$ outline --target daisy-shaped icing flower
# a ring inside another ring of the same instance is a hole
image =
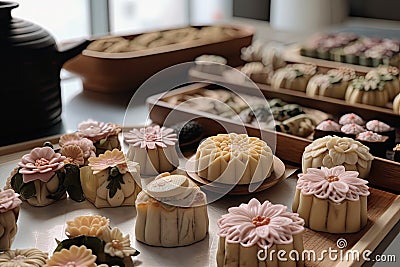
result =
[[[121,129],[114,124],[110,123],[101,122],[90,119],[85,121],[84,121],[79,124],[77,133],[81,136],[89,139],[93,141],[94,143],[111,135],[114,135],[119,133]]]
[[[24,267],[30,266],[31,267],[39,267],[43,266],[48,258],[48,254],[36,248],[30,249],[22,249],[10,250],[0,253],[0,266],[9,267],[19,266]]]
[[[18,165],[22,167],[19,171],[23,176],[23,182],[26,183],[36,180],[40,180],[44,182],[48,182],[55,172],[60,169],[64,166],[64,162],[63,162],[66,158],[59,153],[56,153],[52,148],[48,147],[38,147],[40,148],[35,148],[28,154],[24,155]]]
[[[102,154],[97,157],[93,157],[89,158],[89,164],[88,164],[91,168],[93,172],[93,174],[96,174],[111,167],[117,167],[120,173],[126,173],[128,169],[125,157],[122,151],[121,151],[117,149],[113,149],[112,151],[107,151],[103,154]]]
[[[287,207],[279,204],[275,205],[268,201],[261,204],[257,199],[253,198],[248,204],[242,204],[238,207],[232,207],[228,209],[229,213],[222,216],[218,221],[218,225],[220,229],[218,233],[220,237],[224,237],[228,243],[238,243],[245,247],[250,247],[256,245],[262,248],[269,248],[275,244],[288,244],[293,242],[293,235],[301,233],[304,229],[304,220],[296,213],[287,212]]]
[[[134,129],[125,134],[124,138],[127,143],[135,147],[139,146],[142,148],[154,149],[158,146],[163,148],[169,146],[174,146],[178,140],[176,134],[173,129],[164,127],[160,127],[158,124],[154,126],[150,126],[145,128]]]
[[[89,267],[95,267],[96,265],[95,261],[97,257],[92,254],[92,250],[87,248],[83,245],[79,247],[73,244],[69,249],[63,249],[60,251],[54,253],[51,258],[47,260],[45,267],[84,267],[82,266]]]
[[[81,235],[90,236],[94,236],[98,237],[102,235],[105,228],[108,228],[109,223],[109,219],[99,215],[82,215],[84,216],[79,216],[75,218],[71,221],[66,221],[67,227],[65,231],[68,237],[71,238]]]
[[[112,228],[112,229],[108,227],[104,229],[102,237],[103,241],[106,243],[104,248],[104,252],[112,256],[116,256],[122,258],[137,255],[138,251],[130,246],[130,240],[129,235],[123,236],[122,232],[117,228]]]
[[[344,166],[338,166],[331,168],[321,167],[321,169],[313,168],[308,168],[306,173],[300,174],[298,175],[299,179],[296,188],[300,190],[303,195],[313,195],[320,199],[329,199],[337,203],[339,203],[345,200],[358,201],[360,196],[368,196],[369,192],[366,180],[358,178],[359,173],[356,171],[346,171]]]

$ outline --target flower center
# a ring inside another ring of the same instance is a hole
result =
[[[112,240],[111,243],[112,243],[112,247],[116,249],[121,250],[123,248],[122,245],[119,240]]]
[[[329,182],[334,182],[339,181],[339,177],[337,176],[332,175],[332,176],[325,177],[325,179]]]
[[[257,216],[252,219],[252,223],[257,227],[267,225],[270,223],[271,219],[268,217],[257,215],[259,216]]]
[[[88,126],[90,127],[86,129],[86,132],[89,134],[96,134],[101,132],[101,128],[97,126],[91,125],[92,126]]]
[[[22,255],[19,255],[15,256],[12,260],[12,262],[24,262],[26,260],[26,256]]]
[[[45,166],[49,164],[49,160],[48,160],[44,158],[39,158],[41,159],[37,159],[35,162],[35,166],[38,167]]]
[[[78,267],[78,266],[75,261],[70,261],[64,266],[69,267]]]

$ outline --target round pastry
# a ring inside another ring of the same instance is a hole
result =
[[[399,74],[399,70],[397,67],[391,66],[384,66],[382,65],[370,71],[365,75],[366,79],[379,79],[385,81],[385,89],[388,93],[389,101],[392,101],[395,97],[396,95],[400,93]]]
[[[80,171],[80,178],[83,191],[87,200],[94,204],[97,208],[125,206],[133,206],[137,195],[141,191],[140,182],[140,170],[138,163],[131,161],[127,161],[122,151],[115,149],[98,156],[89,158],[89,165],[81,168]]]
[[[275,121],[273,115],[271,114],[271,110],[268,105],[256,105],[258,106],[253,106],[250,108],[246,109],[241,112],[240,113],[238,117],[242,122],[250,124],[263,129],[273,129],[275,124]]]
[[[364,120],[358,115],[354,113],[349,113],[341,116],[339,120],[339,124],[342,125],[354,123],[359,125],[363,125],[364,124]]]
[[[203,126],[198,122],[193,120],[193,121],[186,122],[182,123],[179,123],[173,126],[172,127],[177,135],[180,148],[187,148],[185,147],[192,148],[193,146],[197,146],[201,139],[203,138],[204,132]]]
[[[1,188],[0,193],[0,251],[4,251],[10,249],[17,231],[17,221],[19,216],[20,206],[22,202],[19,198],[19,194],[16,194],[13,189],[9,189],[3,190]]]
[[[400,114],[400,94],[399,94],[394,98],[393,103],[393,109],[394,113],[399,114]]]
[[[342,126],[341,126],[340,130],[343,136],[355,139],[356,135],[366,131],[364,127],[355,123],[350,123]]]
[[[326,74],[322,74],[314,75],[309,81],[307,85],[306,92],[307,95],[314,96],[316,95],[340,99],[344,99],[347,88],[350,81],[357,77],[354,70],[349,68],[341,68],[328,71]]]
[[[45,267],[71,266],[75,266],[96,267],[96,256],[92,254],[92,250],[83,245],[79,247],[73,244],[69,249],[63,249],[54,253],[46,262]]]
[[[206,196],[190,179],[183,175],[172,175],[169,173],[162,173],[149,183],[139,195],[136,201],[136,205],[137,215],[135,227],[135,235],[137,240],[149,245],[167,247],[175,247],[189,245],[199,241],[206,237],[208,230],[208,216],[206,202]]]
[[[268,201],[261,204],[257,199],[253,198],[246,204],[242,204],[238,207],[232,207],[228,209],[228,214],[224,214],[218,221],[218,227],[219,243],[217,253],[217,267],[238,266],[238,267],[251,266],[302,266],[305,264],[300,260],[295,262],[292,258],[286,257],[287,261],[282,261],[277,258],[277,252],[282,250],[287,253],[283,255],[293,255],[293,251],[297,251],[297,255],[301,255],[304,249],[303,244],[304,220],[300,218],[298,214],[287,211],[287,207],[279,204],[275,205]]]
[[[221,134],[209,137],[200,144],[196,152],[195,171],[201,177],[208,180],[228,184],[247,184],[260,182],[269,177],[273,170],[273,156],[271,148],[262,140],[256,137],[250,137],[244,134],[229,133],[231,134]]]
[[[356,140],[360,141],[362,143],[370,148],[370,152],[375,156],[383,158],[386,158],[386,152],[388,145],[387,146],[388,137],[375,133],[371,131],[366,131],[361,133],[356,136]]]
[[[339,124],[334,121],[330,120],[325,120],[320,123],[315,127],[314,132],[313,138],[314,140],[328,135],[340,135],[341,132],[340,129],[341,128]]]
[[[400,144],[397,144],[393,149],[394,155],[393,157],[394,161],[399,162],[400,162]]]
[[[317,68],[315,65],[307,64],[291,64],[277,70],[275,72],[271,78],[271,87],[276,90],[279,90],[279,88],[283,88],[288,89],[305,92],[306,90],[307,84],[309,80],[312,76],[316,74]]]
[[[197,70],[203,72],[217,75],[221,75],[224,70],[226,70],[225,64],[226,65],[227,64],[227,60],[223,57],[218,55],[213,55],[205,54],[195,58],[195,66]]]
[[[308,168],[319,168],[320,166],[331,168],[335,166],[343,165],[348,170],[358,171],[361,178],[367,178],[369,174],[373,158],[374,158],[369,152],[369,148],[361,143],[350,138],[344,137],[343,138],[335,136],[327,136],[315,140],[306,147],[302,157],[302,170],[304,174]]]
[[[143,175],[157,175],[163,172],[172,171],[179,165],[179,158],[176,150],[177,136],[172,128],[161,127],[158,125],[157,125],[139,129],[133,129],[124,135],[124,140],[130,145],[127,154],[127,158],[132,161],[139,163],[140,167],[140,173]]]
[[[0,253],[0,266],[19,267],[41,267],[45,264],[48,257],[47,253],[35,248],[31,248],[29,249],[22,249],[10,250]]]
[[[396,129],[381,121],[377,120],[371,120],[366,123],[366,126],[367,130],[372,131],[381,135],[387,136],[389,138],[387,142],[389,148],[391,148],[395,146],[396,136]]]
[[[313,132],[316,125],[316,123],[313,117],[308,114],[302,114],[295,116],[276,124],[275,128],[277,132],[282,132],[302,137],[306,137],[310,136]]]
[[[262,62],[264,51],[265,47],[263,43],[259,41],[255,41],[249,46],[241,48],[241,59],[247,62]]]
[[[247,63],[239,70],[243,73],[256,83],[260,83],[269,84],[270,82],[269,75],[270,77],[271,72],[265,67],[263,63],[259,62],[249,62],[251,63]]]
[[[305,226],[313,230],[338,234],[339,233],[352,233],[357,232],[363,228],[367,223],[367,198],[369,192],[366,180],[358,178],[358,171],[346,171],[344,166],[337,166],[332,168],[321,167],[321,169],[315,168],[308,168],[306,172],[298,175],[299,178],[297,182],[296,191],[292,207],[293,211],[298,213],[305,222]]]
[[[385,82],[381,80],[372,79],[368,80],[363,77],[359,77],[354,79],[351,83],[347,89],[345,96],[345,100],[349,103],[353,104],[357,103],[383,107],[387,104],[389,99],[387,89],[385,89]]]

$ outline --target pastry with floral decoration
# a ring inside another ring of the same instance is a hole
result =
[[[302,158],[302,172],[306,173],[308,168],[318,168],[322,166],[329,168],[342,165],[349,171],[358,171],[361,178],[367,178],[370,171],[373,158],[374,158],[369,151],[369,148],[358,141],[345,137],[342,138],[337,136],[326,136],[315,140],[305,148]]]
[[[41,267],[45,264],[48,257],[47,253],[35,248],[31,248],[29,249],[24,249],[8,250],[0,253],[0,266],[7,267]]]
[[[140,163],[140,173],[145,176],[156,175],[163,172],[174,171],[179,164],[179,160],[176,148],[177,142],[178,140],[177,135],[172,128],[161,127],[159,125],[151,126],[138,129],[134,129],[124,134],[124,140],[130,145],[127,154],[127,158],[132,161]]]
[[[162,173],[149,183],[138,196],[136,202],[137,217],[135,227],[135,237],[139,241],[152,246],[175,247],[189,245],[204,239],[208,232],[208,216],[206,195],[189,178],[184,175],[172,175],[169,173]]]
[[[349,68],[330,69],[326,74],[318,74],[311,77],[307,85],[306,94],[310,96],[322,96],[335,98],[340,99],[344,99],[347,88],[350,81],[356,78],[356,74],[354,70]]]
[[[72,163],[77,165],[81,167],[88,164],[88,158],[96,156],[96,148],[93,144],[92,140],[85,138],[81,136],[76,133],[72,133],[68,134],[65,134],[60,137],[59,142],[61,156],[62,155],[66,157],[66,162]]]
[[[121,128],[115,124],[96,121],[91,119],[82,122],[78,124],[77,134],[92,141],[96,148],[96,155],[102,154],[108,150],[113,150],[114,148],[121,149],[121,146],[117,135],[121,132]]]
[[[226,64],[227,64],[227,60],[223,57],[218,55],[205,54],[195,58],[194,63],[195,61],[195,67],[198,71],[216,75],[221,75],[223,71],[227,69]]]
[[[46,262],[44,267],[75,266],[96,267],[96,256],[92,254],[92,250],[87,248],[84,246],[79,246],[72,245],[69,249],[65,249],[65,248],[60,251],[55,252]]]
[[[19,194],[15,193],[13,189],[9,189],[3,190],[1,188],[0,193],[0,251],[4,251],[10,249],[18,229],[17,225],[17,221],[19,216],[20,206],[22,202],[19,198]]]
[[[400,93],[399,74],[399,70],[397,67],[391,66],[384,66],[382,65],[370,71],[365,75],[366,79],[377,79],[385,81],[385,90],[387,90],[389,101],[392,101],[395,97],[396,95]]]
[[[352,123],[360,125],[364,125],[365,122],[364,121],[360,116],[354,113],[349,113],[342,115],[339,119],[339,124],[341,125],[350,124]]]
[[[394,98],[393,103],[393,110],[395,114],[400,114],[400,93]]]
[[[265,67],[263,63],[259,62],[248,62],[239,70],[247,76],[252,80],[257,83],[269,84],[270,82],[270,74],[272,74],[272,73],[269,69]]]
[[[350,124],[345,124],[341,126],[340,130],[342,134],[340,134],[344,137],[347,137],[355,139],[357,135],[358,134],[359,134],[366,131],[366,129],[362,126],[358,124],[354,123],[348,123]]]
[[[329,119],[321,122],[315,127],[314,132],[313,138],[314,140],[328,135],[337,135],[339,136],[341,132],[340,131],[340,125],[336,122],[332,120]]]
[[[366,123],[366,129],[370,131],[372,131],[381,135],[387,136],[389,138],[387,141],[388,148],[391,148],[395,146],[396,136],[396,129],[385,123],[381,121],[377,120],[371,120]]]
[[[105,217],[98,215],[84,215],[76,217],[71,221],[66,222],[67,226],[65,230],[66,234],[68,238],[72,238],[77,237],[81,235],[98,237],[102,236],[104,229],[109,226],[109,219]]]
[[[311,135],[314,131],[316,124],[316,122],[312,115],[306,114],[301,114],[296,116],[295,116],[278,123],[275,126],[276,131],[294,135],[297,136],[303,137],[307,137]]]
[[[386,152],[388,145],[387,143],[389,138],[386,136],[370,131],[367,131],[360,133],[356,136],[356,140],[369,147],[370,151],[371,154],[378,157],[385,158],[386,158]]]
[[[138,163],[131,161],[127,161],[123,152],[117,149],[114,149],[98,156],[89,158],[89,165],[80,169],[80,178],[83,191],[87,200],[91,202],[98,208],[108,207],[129,206],[133,206],[137,195],[141,190],[140,183],[140,168]]]
[[[281,88],[288,89],[305,92],[308,83],[311,77],[316,74],[317,70],[317,66],[310,64],[291,64],[286,66],[275,71],[271,79],[271,87],[276,90],[278,90]]]
[[[345,98],[346,102],[352,104],[356,104],[356,103],[376,106],[383,107],[387,104],[389,100],[389,96],[387,90],[385,87],[385,81],[376,79],[367,79],[361,76],[352,81],[348,87],[346,91]]]
[[[358,171],[346,171],[344,166],[336,166],[331,168],[322,167],[320,168],[308,168],[307,171],[298,175],[299,178],[297,182],[296,191],[292,207],[293,211],[298,213],[305,221],[305,226],[313,230],[338,234],[339,233],[352,233],[357,232],[363,228],[367,222],[367,196],[370,194],[368,188],[366,180],[358,178]]]
[[[195,172],[201,177],[210,181],[214,181],[227,184],[247,184],[261,182],[268,178],[271,174],[273,170],[273,156],[272,151],[266,142],[256,137],[250,137],[246,134],[241,134],[231,133],[229,134],[220,134],[209,137],[202,142],[197,149],[195,157]]]
[[[280,261],[277,257],[276,252],[283,250],[288,255],[295,251],[301,256],[304,249],[303,244],[304,220],[296,213],[289,212],[286,206],[280,204],[276,204],[266,201],[261,204],[257,199],[253,198],[246,204],[242,204],[238,207],[232,207],[228,209],[228,213],[223,215],[217,222],[219,229],[218,233],[219,239],[219,243],[216,258],[218,267],[233,266],[243,267],[248,266],[304,266],[304,262],[287,258],[288,261]]]

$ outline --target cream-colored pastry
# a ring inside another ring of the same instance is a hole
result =
[[[385,83],[384,87],[388,94],[389,100],[390,102],[394,99],[396,95],[400,93],[400,86],[398,76],[399,78],[399,70],[397,67],[391,66],[384,66],[382,65],[370,71],[365,75],[366,79],[374,79],[383,80]]]
[[[200,241],[206,237],[208,230],[208,217],[206,196],[188,177],[181,175],[172,175],[169,173],[162,173],[147,185],[146,189],[139,194],[136,203],[137,216],[135,227],[135,233],[136,239],[146,244],[154,246],[171,247],[185,246]]]
[[[381,80],[375,79],[367,79],[363,77],[358,77],[352,81],[346,91],[345,98],[346,102],[353,104],[357,103],[370,105],[384,107],[388,103],[389,97],[387,90],[385,87],[385,82]]]
[[[356,76],[354,69],[344,68],[339,69],[331,70],[326,73],[327,74],[322,74],[314,75],[308,82],[306,90],[306,94],[310,96],[314,96],[316,95],[335,98],[340,99],[344,99],[345,95],[348,85],[349,81],[353,80]]]
[[[88,158],[96,156],[96,148],[93,143],[93,141],[87,138],[82,137],[76,133],[68,133],[70,134],[65,134],[60,137],[59,142],[61,156],[62,155],[66,157],[66,162],[75,164],[79,166],[88,165]]]
[[[203,72],[212,74],[217,75],[221,75],[224,70],[228,69],[228,67],[226,67],[227,61],[227,59],[221,56],[217,55],[208,54],[204,54],[195,58],[195,66],[197,70]]]
[[[140,169],[138,163],[131,161],[126,161],[125,157],[122,151],[115,149],[98,156],[89,158],[89,166],[82,167],[80,170],[80,176],[82,188],[86,199],[94,204],[98,208],[108,207],[129,206],[134,205],[137,194],[141,191],[140,182]]]
[[[369,151],[369,148],[361,143],[351,138],[334,136],[329,135],[315,140],[305,148],[302,158],[302,170],[304,174],[308,168],[318,168],[322,166],[330,168],[342,165],[349,171],[358,171],[360,177],[367,178],[369,174],[373,158]]]
[[[302,137],[307,137],[311,135],[314,131],[316,124],[317,124],[314,118],[307,114],[300,114],[298,115],[293,117],[285,120],[280,123],[277,123],[276,126],[277,131],[286,133],[291,134]]]
[[[139,129],[134,129],[125,134],[124,135],[124,140],[130,145],[127,154],[127,158],[132,161],[140,163],[140,173],[145,176],[154,175],[158,175],[159,173],[173,171],[178,166],[179,162],[177,151],[176,152],[177,135],[171,128],[161,127],[157,125]]]
[[[69,238],[73,238],[81,235],[98,237],[102,236],[104,229],[109,226],[109,220],[105,217],[98,215],[84,215],[76,217],[71,221],[66,222],[67,226],[65,230],[66,234]]]
[[[0,190],[0,251],[4,251],[10,249],[17,231],[17,221],[19,216],[20,206],[22,202],[19,198],[19,194],[16,194],[13,189],[8,189],[4,190]]]
[[[305,226],[313,230],[338,234],[339,233],[352,233],[357,232],[363,228],[367,222],[367,198],[369,192],[366,180],[358,178],[358,172],[354,171],[346,171],[344,166],[338,166],[331,168],[320,167],[322,169],[312,168],[308,168],[306,173],[299,174],[292,210],[297,213],[305,220]]]
[[[35,248],[28,249],[24,249],[8,250],[4,252],[0,253],[0,266],[5,267],[41,267],[45,264],[48,257],[47,253]]]
[[[399,114],[400,114],[400,94],[398,94],[393,101],[393,109],[394,113]]]
[[[19,168],[17,172],[13,171],[7,183],[11,185],[15,192],[20,194],[22,198],[27,201],[30,205],[37,206],[46,206],[58,200],[67,197],[66,193],[51,198],[50,196],[58,191],[60,187],[60,177],[64,175],[64,160],[67,158],[56,152],[51,147],[45,146],[47,147],[41,147],[35,148],[29,153],[24,155],[18,164]]]
[[[83,245],[81,246],[72,245],[69,249],[63,249],[54,253],[46,262],[45,267],[75,266],[96,267],[96,255],[92,255],[92,250]]]
[[[271,72],[265,67],[263,63],[259,62],[251,62],[247,63],[242,67],[240,71],[250,78],[252,80],[255,82],[260,83],[270,83],[269,77]]]
[[[203,178],[212,181],[228,184],[247,184],[260,182],[269,177],[273,170],[273,156],[272,151],[266,142],[256,137],[250,137],[244,134],[229,133],[231,134],[221,134],[209,137],[200,144],[196,151],[195,170],[198,175]]]
[[[218,267],[223,267],[234,266],[238,267],[253,266],[304,266],[304,262],[300,258],[298,262],[293,260],[288,256],[295,251],[301,256],[304,249],[303,244],[304,221],[298,214],[287,211],[287,207],[279,204],[275,205],[268,201],[261,204],[257,199],[253,198],[248,204],[242,204],[238,207],[232,207],[228,209],[228,214],[223,215],[218,221],[219,231],[219,242],[216,259]],[[277,255],[280,250],[285,252],[286,261],[278,259]]]
[[[273,89],[278,90],[281,88],[288,89],[305,92],[306,90],[307,84],[309,80],[312,76],[316,74],[317,68],[315,65],[307,64],[291,64],[286,66],[275,71],[271,79],[271,85]]]

